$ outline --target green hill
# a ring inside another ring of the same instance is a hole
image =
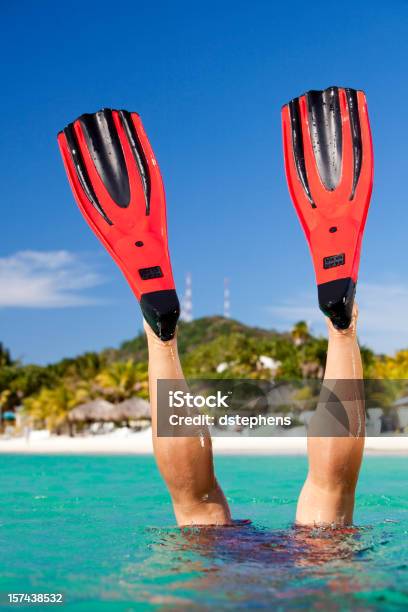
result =
[[[251,327],[232,319],[227,319],[221,316],[213,316],[211,317],[203,317],[188,323],[180,321],[178,328],[178,341],[179,353],[182,358],[204,344],[208,344],[221,337],[229,336],[233,334],[240,334],[248,338],[250,337],[259,339],[290,338],[290,334],[281,334],[275,331],[270,331],[255,327]],[[134,338],[121,344],[118,350],[114,350],[110,349],[104,353],[111,359],[126,359],[130,358],[139,359],[147,359],[147,350],[144,334],[140,334]]]
[[[328,341],[324,338],[312,336],[305,322],[297,323],[289,334],[249,326],[234,320],[214,316],[201,318],[188,323],[180,322],[178,334],[179,351],[185,375],[189,378],[256,378],[260,379],[281,378],[319,378],[323,376]],[[147,351],[145,335],[141,334],[123,343],[117,348],[106,349],[98,353],[92,352],[61,360],[48,366],[24,365],[12,360],[9,351],[0,345],[0,408],[3,412],[23,403],[34,413],[44,415],[55,406],[59,405],[57,415],[65,415],[69,409],[81,402],[99,397],[117,401],[136,394],[148,397]],[[403,370],[407,361],[404,351],[394,358],[377,357],[371,350],[363,348],[362,352],[366,373],[370,373],[379,362],[389,368],[398,366],[398,372]],[[61,417],[54,415],[54,424]]]

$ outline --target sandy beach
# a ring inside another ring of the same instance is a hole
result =
[[[75,437],[49,435],[48,431],[38,431],[32,432],[29,438],[20,437],[0,438],[0,454],[79,454],[149,454],[153,453],[150,428],[138,433],[130,433],[126,430],[117,430],[112,434],[79,436]],[[305,454],[307,441],[305,437],[251,437],[236,436],[232,437],[213,437],[213,447],[216,454]],[[408,436],[383,436],[379,437],[366,437],[365,452],[369,454],[408,454]]]

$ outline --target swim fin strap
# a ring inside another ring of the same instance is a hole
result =
[[[122,110],[104,109],[93,114],[82,115],[58,134],[58,141],[68,178],[78,206],[89,225],[119,266],[140,303],[144,317],[160,339],[167,340],[174,336],[180,309],[174,283],[168,249],[165,194],[159,168],[138,114]]]
[[[345,329],[350,325],[359,265],[362,238],[371,196],[373,179],[373,156],[371,135],[366,100],[364,92],[348,88],[331,87],[322,91],[312,91],[292,100],[282,108],[283,141],[286,174],[289,191],[309,245],[315,269],[320,309],[329,317],[337,328]]]

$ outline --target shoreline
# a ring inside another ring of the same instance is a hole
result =
[[[44,432],[33,432],[28,442],[25,438],[0,438],[0,455],[8,454],[41,455],[56,454],[65,455],[153,455],[151,436],[151,428],[141,432],[124,436],[108,434],[103,435],[70,437],[66,436],[51,436]],[[220,437],[212,438],[213,447],[215,455],[306,455],[307,449],[307,438],[303,437],[238,437]],[[382,437],[367,437],[365,443],[365,454],[390,456],[397,455],[408,455],[408,436],[386,436]]]

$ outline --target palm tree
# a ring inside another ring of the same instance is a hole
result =
[[[0,367],[13,365],[13,362],[9,351],[0,341]]]
[[[37,395],[26,399],[23,404],[26,412],[30,417],[32,421],[44,423],[46,427],[49,431],[60,431],[67,421],[69,412],[76,406],[90,399],[91,395],[90,387],[85,383],[81,383],[74,387],[63,383],[54,388],[43,388]]]
[[[298,321],[293,327],[291,331],[291,335],[295,345],[297,346],[301,345],[305,342],[310,338],[310,333],[308,325],[306,321]]]
[[[147,369],[145,364],[137,364],[131,360],[124,362],[117,362],[113,363],[102,371],[95,379],[102,389],[105,395],[109,397],[112,401],[117,402],[127,399],[133,396],[137,393],[140,395],[145,395],[147,391]]]
[[[9,400],[11,394],[10,390],[7,389],[0,392],[0,426],[3,420],[3,412],[6,407]]]
[[[378,360],[373,369],[375,378],[379,378],[399,380],[403,380],[408,378],[408,350],[400,350],[392,357],[387,356],[384,358]]]

